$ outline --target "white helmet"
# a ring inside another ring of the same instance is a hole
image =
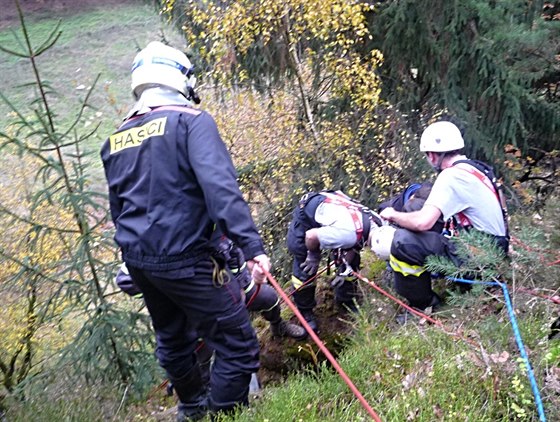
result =
[[[377,256],[380,260],[388,260],[390,255],[391,246],[396,229],[395,227],[387,225],[378,227],[372,228],[369,235],[369,240],[368,242],[371,249]]]
[[[446,152],[458,150],[464,148],[464,141],[460,131],[453,123],[446,121],[439,121],[428,126],[421,135],[420,146],[420,151],[425,152]]]
[[[142,50],[137,54],[133,62],[131,73],[132,82],[131,87],[135,98],[139,98],[144,89],[155,86],[167,86],[180,92],[188,98],[191,94],[189,87],[192,91],[197,80],[193,75],[193,66],[185,54],[178,50],[168,46],[160,42],[151,42]]]

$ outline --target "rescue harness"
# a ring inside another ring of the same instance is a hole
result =
[[[455,167],[473,175],[485,185],[489,189],[493,192],[500,206],[504,223],[505,231],[505,238],[509,240],[509,221],[507,206],[503,186],[496,176],[492,167],[485,163],[477,160],[466,159],[453,162],[453,166],[464,163],[470,166],[461,166]],[[452,236],[456,234],[455,222],[453,220],[455,217],[460,227],[466,228],[473,227],[467,216],[462,211],[455,216],[448,220],[446,227],[448,234]]]
[[[361,249],[367,240],[368,238],[372,223],[380,226],[382,224],[380,218],[368,208],[339,191],[329,190],[323,190],[316,193],[308,193],[303,196],[299,203],[300,208],[305,207],[311,199],[319,195],[323,196],[324,200],[321,202],[344,206],[349,211],[355,227],[356,235],[356,246]]]

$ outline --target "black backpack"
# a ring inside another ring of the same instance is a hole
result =
[[[481,172],[489,179],[493,186],[501,208],[506,232],[506,237],[509,238],[509,234],[508,213],[505,195],[503,186],[496,176],[492,167],[485,163],[477,160],[468,159],[464,160],[459,160],[454,162],[453,165],[461,163],[465,163],[470,165]]]

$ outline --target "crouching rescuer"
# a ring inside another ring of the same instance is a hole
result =
[[[281,310],[280,301],[274,288],[267,284],[256,284],[248,270],[242,250],[238,247],[229,239],[224,236],[219,240],[218,253],[220,259],[224,259],[229,270],[238,280],[242,288],[245,295],[245,301],[247,309],[251,312],[260,312],[263,317],[270,323],[271,334],[275,337],[289,337],[299,340],[306,338],[307,334],[304,328],[298,325],[288,322],[281,317]]]
[[[314,331],[318,328],[314,312],[316,304],[315,295],[316,285],[314,279],[318,272],[322,250],[330,250],[335,252],[335,263],[337,267],[337,275],[333,281],[336,303],[344,309],[352,311],[356,309],[357,285],[353,271],[360,271],[360,252],[369,237],[370,227],[381,225],[381,220],[366,207],[352,199],[340,191],[309,192],[303,196],[294,210],[287,236],[288,249],[294,258],[293,263],[292,284],[295,290],[293,296],[298,309]]]
[[[245,306],[239,281],[234,277],[222,278],[215,276],[224,270],[212,256],[215,252],[211,239],[215,226],[242,249],[255,284],[263,283],[270,264],[248,206],[240,192],[235,169],[213,119],[209,114],[192,106],[200,101],[194,91],[195,82],[192,65],[184,53],[158,42],[153,42],[137,54],[132,65],[132,91],[137,101],[121,126],[102,146],[101,155],[108,184],[111,214],[116,229],[115,238],[134,283],[141,292],[152,320],[157,342],[156,355],[179,397],[178,421],[201,419],[207,412],[232,411],[237,405],[247,405],[251,374],[259,369],[259,345]],[[208,382],[195,355],[201,337],[215,353]]]
[[[451,235],[457,235],[462,230],[477,230],[491,237],[499,249],[507,254],[509,242],[507,219],[507,211],[492,169],[484,163],[468,159],[462,152],[464,142],[461,132],[452,122],[441,121],[432,124],[426,128],[421,137],[420,150],[425,153],[428,161],[439,174],[427,198],[419,210],[407,212],[398,211],[391,205],[381,211],[380,216],[396,226],[392,236],[389,261],[394,274],[394,285],[397,292],[408,300],[411,306],[423,310],[439,303],[439,298],[433,291],[431,285],[431,276],[424,266],[429,255],[447,256],[457,265],[461,265],[448,231],[445,235],[439,230],[433,230],[441,218],[446,221],[457,221],[459,231],[451,230]]]

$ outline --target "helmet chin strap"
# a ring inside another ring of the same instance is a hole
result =
[[[192,75],[187,79],[186,86],[186,91],[187,95],[184,95],[188,98],[187,99],[195,103],[196,104],[200,104],[201,101],[200,98],[195,91],[194,88],[196,84],[196,77]]]
[[[446,155],[444,154],[439,155],[436,164],[432,166],[437,173],[439,174],[442,170],[442,169],[441,165]]]
[[[188,86],[187,89],[188,94],[187,99],[192,101],[196,104],[200,104],[201,100],[200,98],[194,90],[194,88],[190,86]]]

